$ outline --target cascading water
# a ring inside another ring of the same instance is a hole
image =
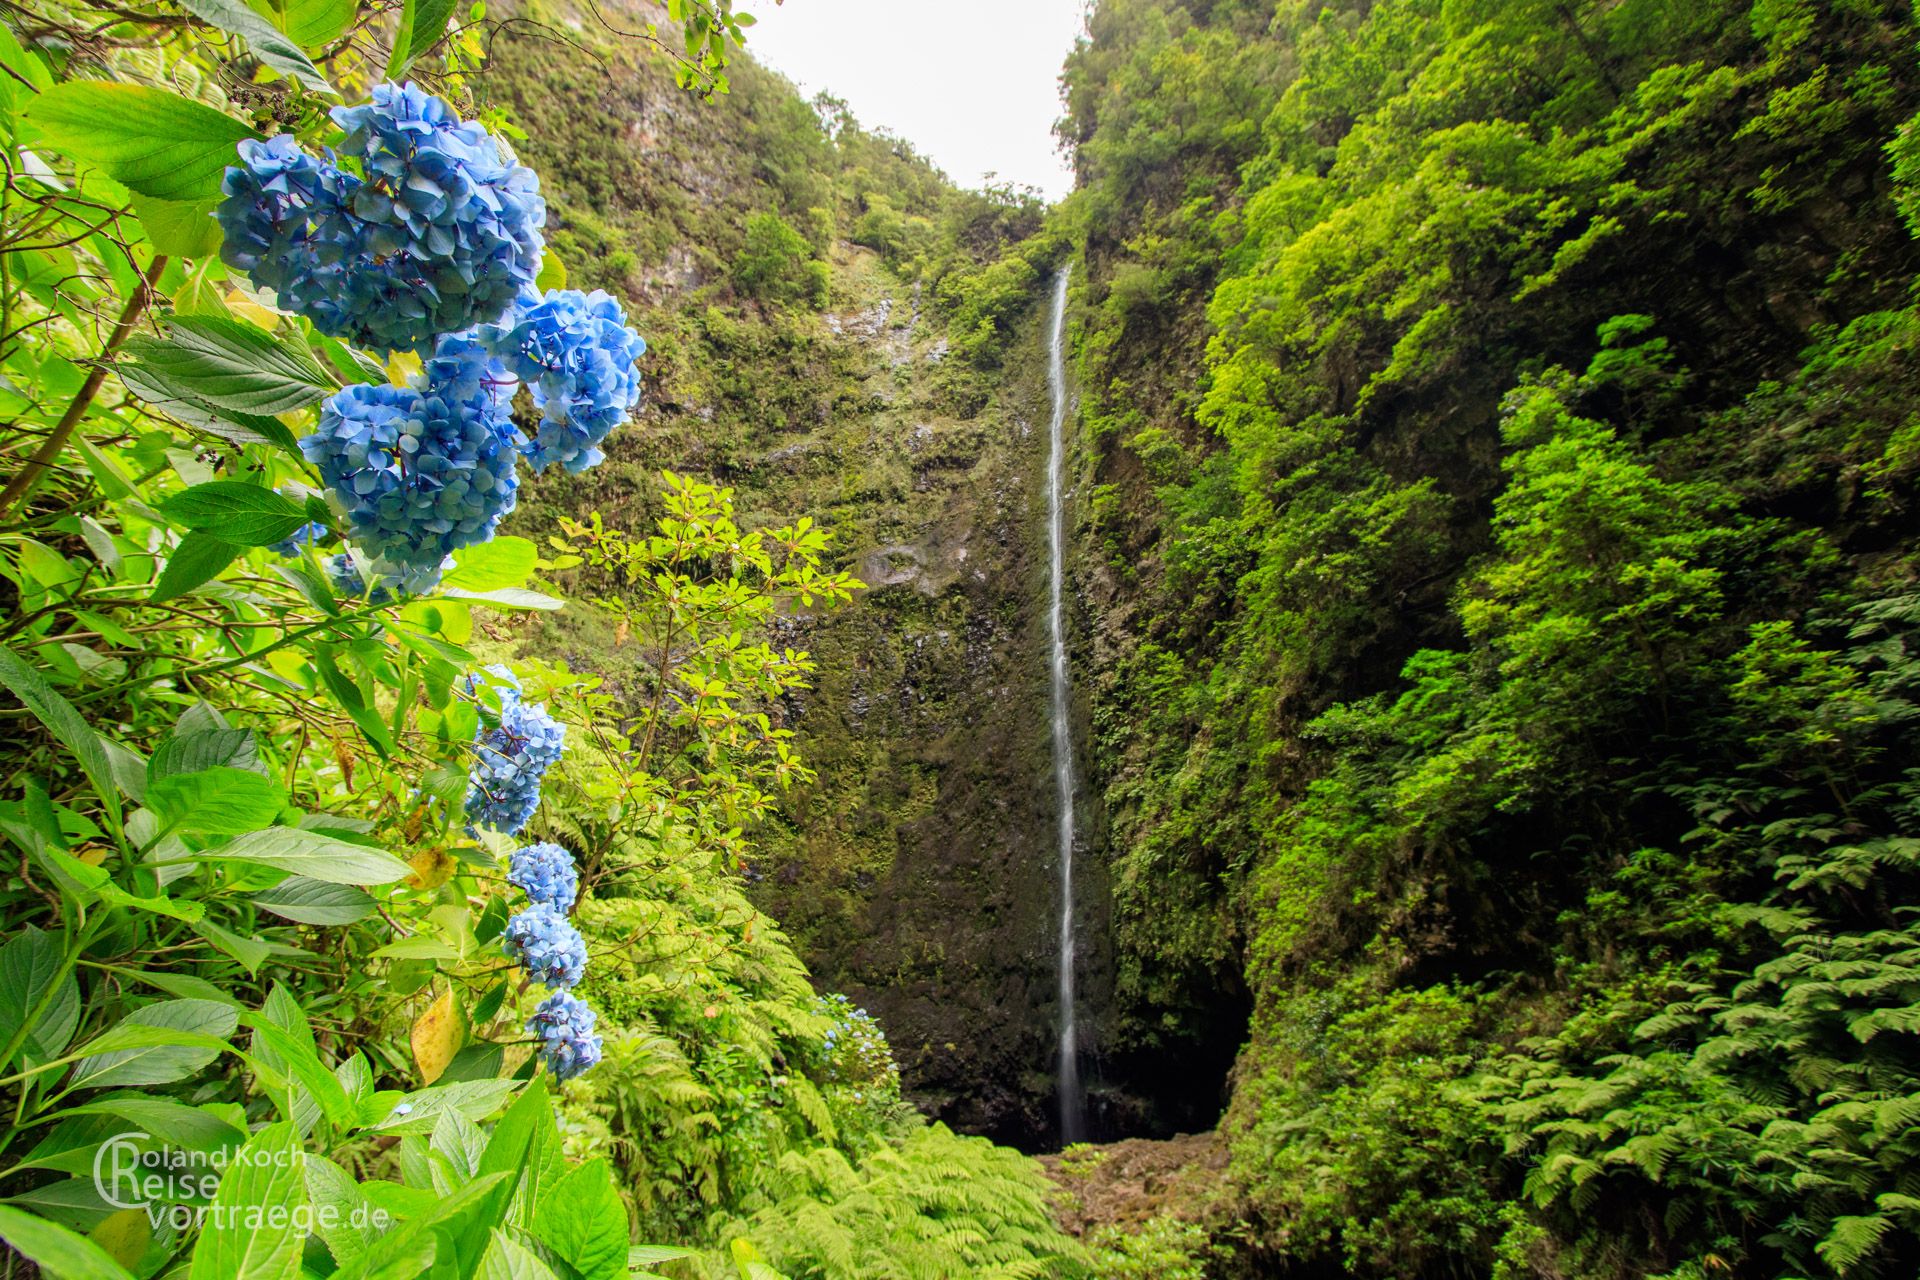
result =
[[[1063,265],[1056,276],[1051,312],[1047,377],[1051,400],[1048,478],[1049,619],[1052,747],[1058,804],[1058,842],[1061,894],[1058,964],[1059,1041],[1057,1083],[1062,1144],[1082,1141],[1085,1129],[1085,1098],[1079,1074],[1075,1000],[1075,944],[1073,859],[1075,839],[1074,768],[1069,695],[1069,669],[1063,617],[1064,544],[1065,538],[1063,486],[1067,400],[1063,351],[1069,267]]]

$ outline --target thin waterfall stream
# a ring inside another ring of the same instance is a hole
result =
[[[1047,378],[1051,399],[1048,476],[1049,621],[1052,749],[1058,805],[1058,843],[1061,897],[1057,968],[1059,1023],[1057,1084],[1062,1144],[1082,1141],[1085,1135],[1085,1096],[1079,1073],[1075,997],[1075,900],[1074,889],[1075,799],[1074,760],[1070,714],[1070,676],[1063,615],[1065,540],[1063,483],[1067,400],[1063,350],[1065,314],[1070,267],[1063,265],[1056,276],[1051,309]]]

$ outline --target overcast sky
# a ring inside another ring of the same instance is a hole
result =
[[[797,81],[808,97],[822,88],[845,100],[865,127],[886,127],[909,140],[959,184],[976,187],[990,171],[1002,179],[1035,186],[1055,200],[1071,189],[1070,174],[1056,149],[1051,126],[1062,113],[1057,76],[1083,25],[1083,0],[784,0],[737,0],[757,20],[746,45],[755,57]]]

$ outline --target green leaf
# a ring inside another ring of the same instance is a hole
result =
[[[212,214],[219,201],[213,199],[192,201],[166,200],[137,195],[133,199],[133,208],[146,232],[148,241],[156,252],[187,259],[202,259],[217,253],[222,243],[222,230]]]
[[[209,24],[243,38],[260,61],[289,79],[314,92],[335,96],[336,92],[300,47],[280,29],[237,0],[179,0],[182,6]]]
[[[42,1274],[55,1280],[133,1280],[133,1276],[94,1242],[52,1222],[9,1206],[0,1206],[0,1237],[39,1267]]]
[[[117,829],[123,824],[119,793],[108,757],[101,740],[87,724],[78,711],[52,688],[38,671],[23,662],[9,650],[0,647],[0,682],[75,756],[108,812],[113,826]]]
[[[341,35],[356,12],[356,0],[250,0],[251,7],[303,48],[311,52],[329,44]]]
[[[226,728],[184,733],[177,729],[161,742],[148,762],[149,786],[171,776],[194,773],[218,767],[258,771],[256,740],[251,730]]]
[[[250,977],[255,976],[274,952],[270,945],[257,939],[239,935],[210,920],[203,918],[192,922],[193,930],[242,966]]]
[[[273,490],[241,481],[213,481],[176,493],[161,503],[157,510],[168,519],[196,531],[212,533],[230,542],[248,546],[264,546],[282,541],[307,521],[305,508]]]
[[[615,1186],[609,1162],[603,1156],[587,1161],[567,1173],[550,1192],[541,1197],[533,1228],[539,1239],[588,1280],[620,1280],[627,1272],[628,1218]]]
[[[164,895],[146,897],[133,894],[108,881],[97,886],[94,891],[108,905],[149,912],[192,923],[202,920],[205,909],[204,904],[196,899],[174,899]]]
[[[148,1085],[172,1083],[195,1073],[216,1059],[239,1023],[234,1007],[210,1000],[182,999],[158,1002],[135,1010],[86,1046],[92,1052],[76,1064],[68,1088]]]
[[[235,835],[269,827],[285,805],[285,794],[277,780],[255,772],[226,766],[217,766],[200,771],[167,776],[151,783],[146,802],[159,818],[163,831],[208,835]]]
[[[354,1118],[355,1109],[339,1081],[321,1060],[308,1032],[303,1036],[300,1028],[289,1028],[268,1020],[264,1009],[261,1014],[249,1016],[247,1020],[254,1028],[255,1052],[266,1059],[269,1065],[300,1085],[335,1126],[345,1126]],[[263,1046],[269,1052],[260,1054]]]
[[[166,972],[138,971],[129,975],[137,980],[179,998],[209,1000],[229,1005],[238,1011],[242,1008],[240,1002],[227,991],[203,979],[187,974]]]
[[[264,415],[306,408],[336,391],[337,384],[305,346],[277,340],[265,330],[235,317],[214,315],[170,316],[167,339],[141,337],[128,340],[123,349],[126,355],[157,374],[164,384],[217,408]]]
[[[504,588],[522,588],[534,572],[538,559],[538,547],[529,539],[506,535],[456,552],[456,567],[445,575],[442,585],[481,592]]]
[[[212,434],[240,445],[267,444],[280,448],[297,457],[303,457],[291,431],[276,418],[235,409],[217,408],[203,401],[152,367],[129,362],[121,362],[115,366],[123,384],[137,397],[189,427]]]
[[[376,900],[359,888],[295,875],[277,885],[252,895],[252,901],[263,909],[290,920],[316,926],[339,926],[354,923],[373,914]]]
[[[251,127],[210,107],[168,91],[122,82],[68,81],[47,88],[28,107],[23,118],[40,141],[82,163],[97,166],[134,193],[163,200],[207,200],[220,198],[224,170],[237,162],[236,144],[241,140],[260,136]]]
[[[555,1107],[544,1077],[535,1077],[496,1124],[477,1170],[478,1176],[500,1171],[517,1171],[517,1179],[501,1202],[502,1212],[511,1211],[511,1224],[524,1228],[534,1223],[541,1204],[541,1170],[548,1161],[559,1157],[560,1139],[555,1118]]]
[[[558,1280],[554,1272],[538,1256],[497,1229],[493,1229],[486,1251],[482,1256],[474,1275],[475,1280]],[[625,1276],[624,1264],[618,1274]]]
[[[373,1095],[363,1106],[360,1117],[362,1127],[386,1135],[430,1134],[443,1111],[455,1109],[470,1120],[479,1121],[490,1115],[522,1086],[514,1080],[486,1079],[438,1085],[402,1095],[391,1092]]]
[[[77,982],[66,962],[60,939],[28,923],[0,951],[0,1043],[9,1042],[30,1016],[38,1016],[22,1046],[29,1064],[51,1061],[63,1052],[79,1025],[81,1002]],[[45,1010],[39,1009],[43,1000],[48,1000]],[[0,1068],[12,1065],[9,1058]]]
[[[305,1234],[301,1221],[307,1198],[298,1138],[292,1125],[284,1122],[264,1127],[245,1144],[223,1174],[192,1257],[189,1280],[296,1280]]]
[[[488,1042],[467,1044],[457,1052],[435,1082],[446,1084],[464,1081],[497,1079],[504,1064],[504,1048],[499,1044]]]
[[[448,20],[454,10],[454,0],[405,0],[402,16],[386,71],[386,79],[399,81],[413,62],[430,49],[443,37]]]
[[[243,548],[206,533],[194,531],[186,534],[168,557],[159,579],[149,597],[155,603],[173,599],[197,589],[213,579],[242,553]]]
[[[541,265],[536,276],[535,287],[542,292],[566,288],[567,272],[565,264],[552,248],[548,246],[543,255]]]
[[[564,608],[565,601],[544,594],[523,589],[507,588],[483,591],[474,591],[456,588],[450,588],[443,593],[449,597],[470,600],[504,610],[531,610],[552,611]]]
[[[182,1150],[211,1152],[237,1146],[246,1140],[246,1133],[207,1109],[190,1106],[171,1099],[135,1094],[129,1094],[99,1099],[67,1109],[63,1114],[82,1115],[91,1114],[111,1116],[136,1126],[154,1138]]]
[[[412,873],[409,865],[387,851],[344,841],[315,832],[285,826],[244,833],[221,847],[195,853],[193,857],[214,861],[238,861],[270,866],[329,883],[355,885],[384,884],[400,880]]]
[[[351,1176],[342,1168],[324,1156],[309,1153],[302,1164],[309,1201],[314,1211],[315,1234],[320,1236],[338,1267],[351,1267],[363,1257],[381,1234],[374,1221],[369,1202]]]

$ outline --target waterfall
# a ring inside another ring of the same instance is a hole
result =
[[[1085,1098],[1079,1074],[1075,1003],[1074,850],[1074,762],[1070,716],[1068,654],[1064,635],[1063,594],[1065,536],[1063,486],[1067,400],[1063,353],[1065,312],[1070,267],[1063,265],[1057,273],[1052,299],[1047,377],[1051,400],[1048,476],[1049,619],[1052,748],[1058,807],[1058,844],[1061,896],[1057,968],[1059,1023],[1057,1084],[1062,1144],[1078,1142],[1085,1137]]]

